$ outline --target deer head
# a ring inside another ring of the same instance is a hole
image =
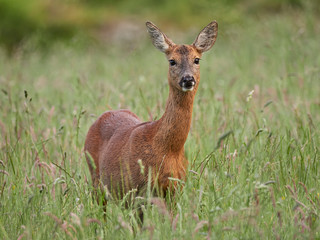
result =
[[[213,21],[204,28],[199,34],[193,44],[189,45],[178,45],[168,38],[165,34],[161,32],[159,28],[150,22],[146,22],[147,29],[151,37],[154,46],[158,49],[165,54],[169,62],[169,66],[168,79],[170,87],[179,91],[184,92],[196,92],[200,79],[200,60],[203,52],[207,51],[213,46],[215,42],[217,37],[218,25],[216,21]]]

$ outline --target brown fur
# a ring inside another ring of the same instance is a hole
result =
[[[216,39],[205,39],[205,35],[208,27],[214,27],[213,31],[217,32],[217,24],[213,21],[200,33],[205,42],[201,43],[196,42],[192,45],[176,45],[153,24],[147,22],[147,27],[155,46],[166,54],[167,60],[175,60],[176,64],[169,67],[168,77],[169,89],[169,95],[163,116],[156,121],[142,123],[135,114],[128,110],[108,111],[101,115],[90,128],[85,143],[85,151],[94,187],[106,186],[113,195],[119,198],[135,187],[139,192],[144,190],[147,184],[149,168],[152,170],[152,184],[159,187],[164,193],[169,189],[174,190],[173,185],[170,181],[169,177],[180,179],[185,179],[188,162],[184,154],[184,145],[190,129],[194,99],[200,80],[200,66],[194,63],[194,58],[200,58],[203,51],[202,47],[197,49],[196,45],[211,44],[205,47],[210,48],[214,43]],[[193,76],[196,83],[193,91],[183,92],[179,84],[180,80],[186,75]],[[141,160],[144,167],[143,173],[137,160]]]

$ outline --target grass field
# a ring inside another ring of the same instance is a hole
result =
[[[28,45],[9,58],[1,51],[0,59],[0,239],[210,239],[320,239],[320,144],[320,21],[307,14],[292,13],[257,19],[249,19],[236,26],[219,26],[219,37],[212,51],[205,54],[201,63],[201,81],[195,101],[192,126],[185,148],[190,170],[182,192],[164,202],[148,195],[144,210],[144,224],[140,227],[134,215],[135,207],[125,208],[123,201],[110,201],[106,208],[106,218],[103,214],[103,207],[92,200],[90,175],[83,153],[84,140],[89,127],[100,114],[109,109],[128,108],[137,114],[142,120],[158,119],[163,113],[168,92],[167,79],[167,62],[162,54],[153,47],[147,36],[138,44],[131,46],[112,43],[104,47],[73,42],[57,44],[45,53]],[[200,29],[193,34],[178,38],[191,43]],[[170,37],[176,41],[175,33],[170,33]]]

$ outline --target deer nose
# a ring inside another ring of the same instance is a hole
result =
[[[189,75],[182,77],[181,82],[180,80],[179,84],[184,92],[188,91],[192,91],[196,83],[194,77]]]

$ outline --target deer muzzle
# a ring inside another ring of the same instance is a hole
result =
[[[196,85],[196,82],[193,76],[188,75],[183,77],[182,77],[181,81],[179,83],[180,86],[184,92],[191,91],[193,90],[195,85]]]

